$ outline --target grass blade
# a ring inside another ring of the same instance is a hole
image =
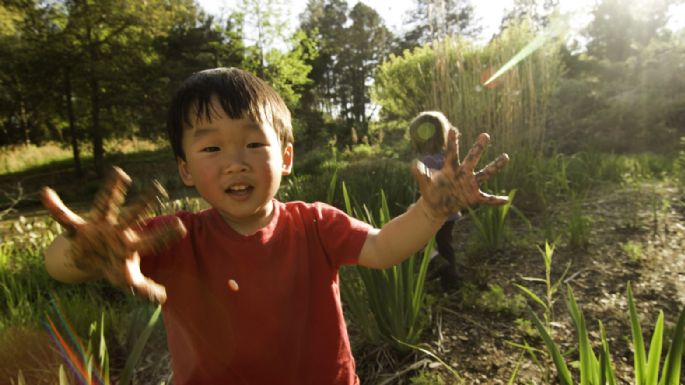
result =
[[[652,335],[646,367],[646,371],[645,376],[647,385],[657,385],[658,381],[659,367],[659,361],[661,357],[662,351],[664,320],[664,316],[663,312],[660,312]]]
[[[542,323],[532,310],[531,311],[532,319],[534,324],[543,340],[548,350],[557,369],[559,380],[562,385],[573,385],[571,373],[570,372],[559,349],[546,330]]]
[[[158,305],[156,309],[150,318],[142,333],[141,333],[134,346],[131,353],[127,358],[125,366],[120,379],[120,384],[128,384],[131,382],[135,368],[141,356],[146,343],[159,319],[161,311],[161,305]]]
[[[683,351],[683,329],[685,326],[685,308],[681,313],[676,328],[674,329],[672,342],[668,352],[667,358],[664,365],[664,373],[660,384],[669,385],[678,385],[680,381],[680,375]]]
[[[644,341],[633,297],[631,286],[632,285],[628,284],[627,293],[628,298],[631,328],[633,340],[634,358],[635,380],[635,384],[639,385],[643,385],[645,380],[645,375],[646,365]]]

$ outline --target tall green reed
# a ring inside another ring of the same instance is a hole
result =
[[[509,194],[507,203],[499,206],[483,206],[476,209],[468,208],[469,214],[476,228],[476,235],[479,241],[478,246],[482,248],[486,251],[494,251],[500,248],[509,235],[510,229],[507,220],[511,211],[515,211],[523,220],[527,222],[525,216],[513,206],[513,201],[516,194],[516,190],[512,190]]]
[[[145,346],[158,323],[161,310],[161,305],[156,307],[145,324],[132,345],[128,347],[124,368],[118,371],[111,367],[110,350],[108,346],[106,335],[106,319],[112,319],[112,313],[105,310],[101,311],[98,321],[92,321],[88,329],[87,344],[79,336],[77,330],[72,325],[67,312],[63,309],[59,296],[53,292],[51,302],[51,311],[46,314],[45,326],[54,341],[57,350],[60,354],[73,377],[83,384],[95,384],[108,385],[112,383],[112,373],[116,371],[118,375],[118,384],[130,384],[134,378],[135,370],[142,356]]]
[[[678,385],[680,381],[680,375],[683,352],[683,329],[685,325],[685,310],[681,311],[677,324],[670,339],[671,343],[664,358],[663,354],[664,336],[664,317],[661,311],[653,331],[648,354],[646,351],[643,337],[631,289],[629,284],[627,292],[634,354],[634,384],[639,385]],[[577,348],[579,355],[578,377],[581,385],[614,385],[618,383],[612,359],[603,324],[599,321],[600,336],[599,355],[595,354],[591,344],[588,331],[583,314],[575,299],[570,285],[567,290],[567,306],[572,318],[578,340]],[[548,333],[545,326],[533,312],[532,316],[534,324],[540,334],[557,370],[558,378],[561,385],[574,385],[574,378],[559,347]]]
[[[342,296],[352,318],[369,341],[373,343],[385,342],[402,351],[407,350],[407,344],[413,345],[419,342],[428,320],[426,294],[424,285],[433,245],[432,240],[421,252],[411,257],[400,264],[384,270],[370,269],[362,267],[350,267],[343,270],[341,288]],[[365,205],[353,205],[351,197],[343,181],[342,188],[346,211],[351,215],[366,221],[374,226],[381,227],[391,219],[388,203],[384,191],[380,193],[380,208],[375,214]]]
[[[581,249],[585,249],[589,244],[592,220],[591,216],[584,214],[582,209],[581,200],[575,193],[572,193],[571,204],[571,211],[569,215],[568,226],[567,225],[569,240],[569,245],[574,248]]]

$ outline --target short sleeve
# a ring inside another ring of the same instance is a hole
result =
[[[332,206],[322,203],[315,203],[311,206],[314,211],[316,225],[319,237],[324,250],[334,264],[337,266],[348,264],[356,264],[365,241],[372,226],[362,221],[350,216],[344,212]]]

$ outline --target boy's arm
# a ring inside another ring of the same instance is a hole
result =
[[[67,283],[75,283],[93,280],[101,278],[95,271],[88,271],[77,268],[70,256],[71,244],[70,240],[64,235],[58,235],[44,252],[46,269],[50,276],[59,281]]]
[[[66,207],[56,193],[48,188],[44,188],[41,195],[43,203],[51,214],[66,230],[65,234],[57,237],[45,251],[45,263],[47,271],[56,279],[66,282],[78,282],[100,278],[104,278],[114,285],[120,287],[130,287],[146,297],[163,303],[167,297],[164,287],[143,276],[140,270],[140,252],[160,250],[168,244],[184,236],[185,229],[179,218],[172,224],[153,231],[141,237],[132,227],[153,203],[158,195],[165,195],[163,188],[156,183],[156,190],[144,194],[139,202],[119,212],[131,180],[122,170],[115,168],[103,188],[96,196],[93,208],[87,221]]]
[[[422,197],[403,214],[393,219],[380,229],[374,229],[370,231],[362,248],[358,262],[360,265],[373,268],[386,268],[399,263],[415,253],[431,239],[450,214],[475,205],[499,205],[507,202],[507,196],[494,196],[480,192],[480,185],[505,166],[508,161],[508,156],[503,154],[478,172],[473,172],[489,140],[488,134],[481,134],[462,164],[457,156],[457,132],[450,129],[445,164],[441,170],[433,172],[419,162],[415,162],[412,172],[418,182]]]

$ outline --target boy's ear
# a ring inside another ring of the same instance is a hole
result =
[[[292,143],[288,143],[283,151],[282,158],[283,158],[282,175],[285,176],[290,174],[292,169],[294,153],[292,152],[294,151]]]
[[[194,182],[192,176],[189,171],[187,166],[187,162],[181,158],[177,158],[177,163],[179,174],[184,184],[189,187],[194,186]]]

